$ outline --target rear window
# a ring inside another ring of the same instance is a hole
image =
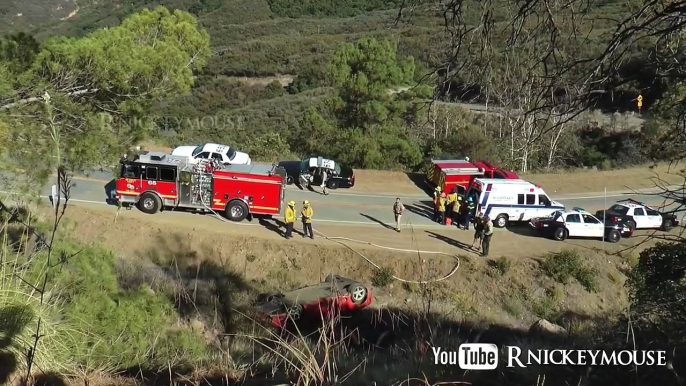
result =
[[[609,208],[609,211],[615,212],[620,214],[625,215],[628,213],[628,207],[621,205],[613,205],[613,206]]]

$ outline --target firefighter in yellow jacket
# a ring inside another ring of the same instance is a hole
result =
[[[289,201],[285,210],[285,219],[286,227],[285,238],[290,239],[292,235],[294,224],[296,220],[295,201]]]
[[[451,219],[451,223],[455,221],[453,214],[455,211],[455,206],[459,207],[458,196],[456,189],[452,189],[451,193],[447,196],[447,201],[446,216]]]
[[[441,193],[437,203],[438,221],[440,224],[445,225],[446,221],[445,223],[446,205],[447,201],[445,193]]]
[[[303,224],[303,237],[307,237],[309,232],[309,236],[312,240],[314,238],[311,221],[312,221],[313,211],[312,206],[311,208],[310,204],[308,200],[303,201],[303,206],[301,210],[301,216]]]

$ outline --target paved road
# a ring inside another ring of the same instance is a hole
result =
[[[287,186],[286,200],[295,200],[299,205],[304,200],[309,200],[313,206],[315,213],[314,222],[356,225],[393,225],[393,216],[391,210],[395,195],[355,193],[355,188],[347,189],[340,189],[333,191],[327,196],[322,195],[318,192],[303,191],[295,186]],[[629,197],[643,201],[652,206],[661,206],[664,200],[647,192],[640,194],[631,194],[627,192],[607,192],[607,199],[603,193],[589,193],[552,197],[569,208],[580,207],[593,212],[612,204],[617,200]],[[97,203],[106,204],[106,185],[113,179],[110,173],[96,172],[87,176],[80,176],[74,177],[75,186],[72,192],[72,200],[79,202]],[[432,214],[431,199],[419,190],[416,196],[400,195],[407,210],[402,222],[421,228],[438,227],[430,218]],[[50,193],[50,187],[46,186],[42,195],[47,197]],[[681,218],[686,213],[682,213],[678,216]],[[182,213],[178,215],[187,215]]]

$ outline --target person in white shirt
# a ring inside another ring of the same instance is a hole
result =
[[[393,206],[393,212],[395,217],[396,229],[397,232],[400,232],[400,222],[405,209],[404,205],[401,202],[399,197],[397,197],[395,202]]]

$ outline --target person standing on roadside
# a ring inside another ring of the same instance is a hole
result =
[[[404,206],[401,202],[399,197],[397,197],[395,202],[393,206],[393,212],[395,217],[396,229],[397,232],[400,232],[400,224],[401,218],[405,210]]]
[[[463,219],[462,217],[464,229],[463,227],[463,229],[468,231],[470,229],[471,217],[473,212],[476,207],[476,206],[472,197],[469,197],[467,203],[464,205],[463,210]]]
[[[446,215],[451,219],[451,223],[456,221],[455,220],[454,216],[455,208],[457,205],[459,209],[458,196],[456,188],[452,188],[451,192],[447,197],[447,201],[448,205],[446,209]]]
[[[329,178],[329,174],[328,171],[322,168],[321,171],[321,175],[322,181],[320,186],[322,189],[322,194],[324,195],[328,195],[327,184]]]
[[[434,190],[433,195],[434,210],[433,213],[434,213],[433,220],[438,223],[438,202],[440,198],[441,193],[441,189],[438,185]]]
[[[482,256],[488,257],[490,246],[491,239],[493,234],[494,227],[493,223],[488,216],[484,216],[483,221],[482,219],[483,225],[483,231],[482,252]]]
[[[437,204],[438,218],[438,222],[443,225],[445,225],[445,223],[446,205],[447,201],[445,193],[441,193]]]
[[[483,216],[481,213],[477,213],[474,224],[475,224],[475,232],[473,241],[471,245],[470,244],[470,249],[473,249],[475,244],[479,242],[477,250],[481,249],[483,241],[484,234],[484,229]]]
[[[313,210],[308,200],[303,201],[303,206],[301,210],[301,216],[303,224],[303,238],[308,236],[312,239],[314,238],[311,221],[313,216]]]
[[[293,227],[296,220],[295,205],[295,201],[289,201],[286,208],[285,213],[285,219],[286,227],[285,238],[289,240],[292,236]]]

